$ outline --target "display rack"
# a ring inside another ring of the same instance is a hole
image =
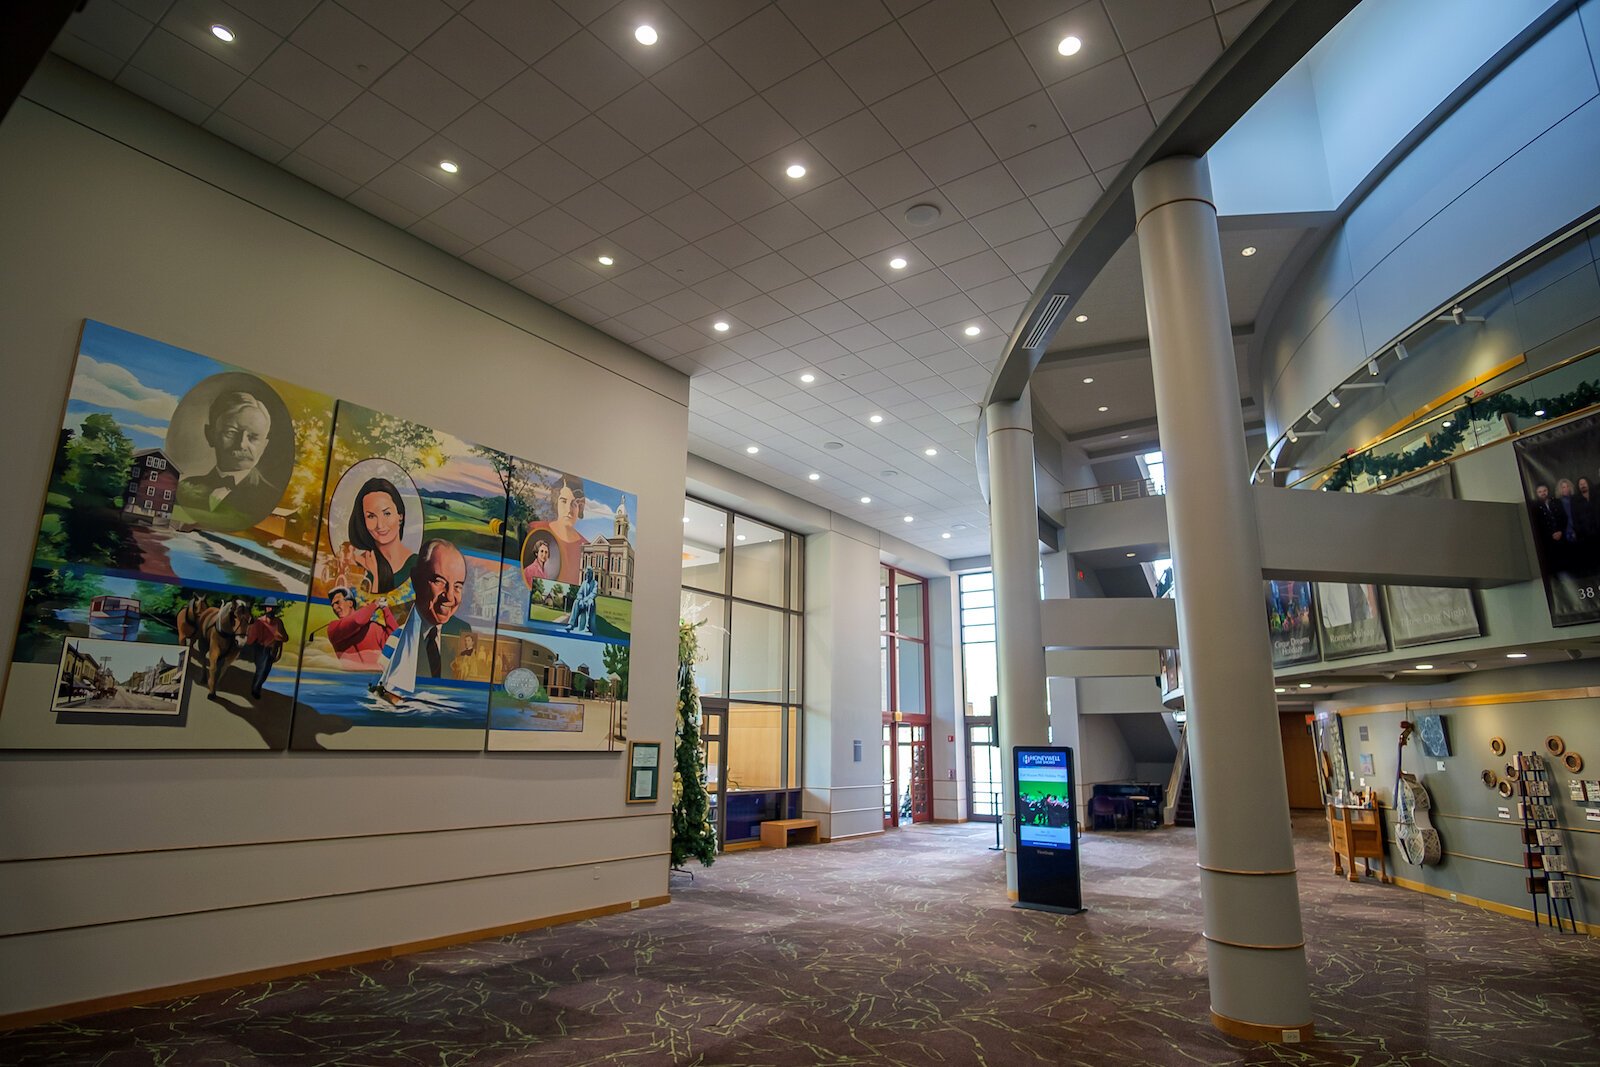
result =
[[[1572,907],[1574,883],[1569,876],[1570,866],[1564,847],[1564,838],[1558,824],[1551,781],[1545,758],[1540,754],[1517,752],[1515,768],[1519,813],[1523,822],[1522,838],[1527,888],[1533,902],[1532,911],[1536,924],[1541,924],[1540,904],[1542,898],[1545,916],[1559,931],[1565,932],[1569,923],[1573,933],[1578,933]],[[1565,925],[1561,914],[1564,905]]]

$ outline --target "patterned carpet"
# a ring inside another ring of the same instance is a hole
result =
[[[128,1065],[565,1065],[598,1064],[791,1065],[1246,1064],[1600,1064],[1600,943],[1372,882],[1353,886],[1329,873],[1321,823],[1312,816],[1295,825],[1319,1039],[1306,1046],[1258,1046],[1225,1038],[1209,1026],[1192,829],[1094,836],[1084,840],[1086,915],[1058,916],[1008,908],[991,826],[917,827],[862,841],[728,855],[690,881],[675,875],[673,905],[0,1036],[0,1063]]]

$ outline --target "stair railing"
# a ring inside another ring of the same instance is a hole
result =
[[[1175,826],[1176,811],[1181,799],[1182,785],[1186,771],[1188,757],[1186,739],[1187,725],[1180,727],[1180,735],[1172,771],[1165,790],[1163,812],[1163,826]]]

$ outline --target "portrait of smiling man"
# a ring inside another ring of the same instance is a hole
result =
[[[212,469],[204,474],[183,478],[178,486],[176,503],[196,525],[234,531],[253,525],[268,515],[280,500],[284,487],[268,480],[257,468],[273,436],[273,418],[266,404],[250,392],[240,391],[221,392],[211,403],[203,434],[215,457]]]
[[[457,616],[463,600],[467,570],[464,557],[454,545],[442,539],[431,539],[423,544],[411,577],[416,597],[414,608],[420,616],[421,638],[417,669],[418,676],[445,677],[444,667],[449,661],[442,643],[445,637],[459,638],[473,632],[471,626]]]

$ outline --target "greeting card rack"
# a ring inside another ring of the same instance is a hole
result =
[[[1574,883],[1570,877],[1570,864],[1564,848],[1564,837],[1558,825],[1549,772],[1545,758],[1540,754],[1518,752],[1515,765],[1519,813],[1523,821],[1522,838],[1527,889],[1532,898],[1535,924],[1542,924],[1540,911],[1542,899],[1545,918],[1561,932],[1566,932],[1569,923],[1573,933],[1578,932],[1572,909]]]

